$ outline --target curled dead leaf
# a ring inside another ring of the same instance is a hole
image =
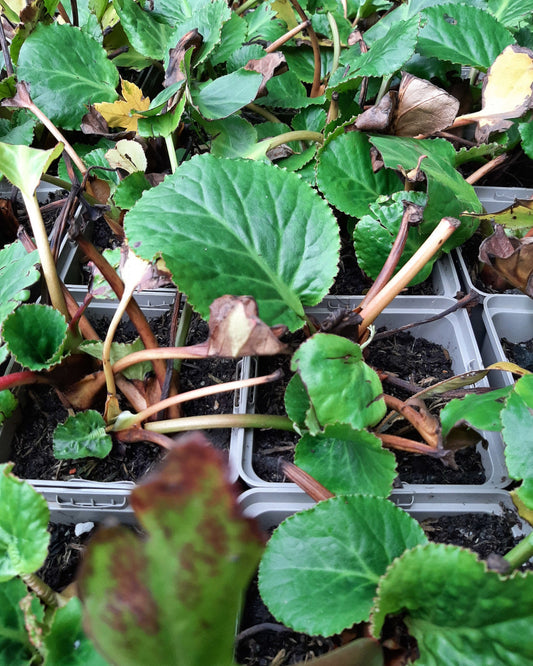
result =
[[[482,242],[479,249],[479,260],[487,264],[510,283],[521,290],[533,299],[533,238],[527,237],[520,239],[506,235],[504,229],[501,225],[496,225],[494,233]]]
[[[287,346],[278,339],[287,330],[285,326],[268,327],[258,316],[257,302],[251,297],[226,295],[217,299],[211,304],[210,309],[208,351],[208,356],[235,357],[253,355],[273,355],[287,352]]]
[[[170,50],[169,64],[165,74],[163,83],[164,87],[168,87],[185,79],[185,74],[181,69],[181,64],[187,51],[192,48],[196,51],[200,48],[203,43],[203,38],[196,28],[184,35],[178,42],[176,46]]]
[[[363,131],[387,131],[391,125],[393,121],[396,104],[396,93],[392,91],[388,91],[382,98],[378,104],[371,107],[359,115],[354,122],[346,127],[346,131],[352,131],[356,130]]]
[[[287,71],[287,64],[284,56],[281,52],[277,51],[273,53],[270,53],[259,59],[251,59],[244,67],[245,70],[258,72],[263,76],[262,81],[257,94],[257,97],[265,96],[267,93],[266,85],[271,78]]]

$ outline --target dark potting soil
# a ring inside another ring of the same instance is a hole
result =
[[[297,663],[332,650],[341,644],[341,636],[320,637],[294,632],[276,621],[260,598],[255,578],[248,590],[238,638],[236,653],[237,663],[250,666],[283,666]],[[516,522],[516,518],[512,512],[507,512],[503,515],[481,514],[463,514],[427,519],[421,523],[430,541],[456,545],[471,549],[482,559],[486,559],[493,553],[503,556],[521,539],[513,536],[512,529]],[[357,625],[350,630],[350,638],[363,636],[363,625]],[[383,632],[388,630],[396,634],[398,627],[391,627],[387,622]],[[404,625],[401,630],[407,631]]]
[[[146,474],[164,455],[163,448],[151,443],[126,444],[115,441],[109,455],[105,459],[87,458],[76,460],[57,460],[53,454],[53,433],[58,423],[64,422],[68,414],[53,389],[47,386],[37,385],[27,388],[23,416],[13,440],[11,458],[15,464],[13,472],[20,478],[62,480],[81,478],[107,482],[121,480],[136,481]],[[232,359],[209,359],[184,363],[180,374],[181,392],[234,379],[236,362]],[[218,394],[184,404],[182,412],[185,417],[209,413],[233,413],[233,392]],[[207,336],[207,324],[197,316],[191,322],[188,345],[204,340]],[[150,322],[160,343],[167,344],[170,312]],[[208,438],[218,449],[229,449],[229,429],[214,429],[206,432]],[[132,324],[128,321],[119,327],[115,340],[121,342],[131,341],[135,337]],[[99,334],[104,334],[110,321],[103,319],[92,322]],[[103,398],[99,407],[103,409]],[[127,404],[123,402],[122,407],[127,408]]]
[[[507,358],[512,362],[523,368],[533,372],[533,338],[529,340],[520,342],[514,343],[502,337],[501,341],[502,347]]]
[[[446,349],[422,338],[415,338],[408,332],[400,332],[390,337],[373,341],[367,349],[367,362],[375,368],[394,373],[413,384],[428,386],[453,376],[452,365]],[[428,484],[482,484],[486,479],[479,452],[473,446],[457,452],[455,456],[458,469],[445,466],[440,460],[427,456],[395,451],[399,480],[405,483]],[[298,437],[295,433],[275,430],[255,430],[252,466],[259,477],[270,482],[281,482],[287,480],[279,470],[279,458],[292,461]],[[256,413],[285,414],[284,403],[285,386],[291,375],[289,358],[264,357],[259,360],[259,374],[266,374],[281,366],[284,371],[284,381],[258,388],[256,392]],[[419,440],[418,434],[402,419],[400,430],[393,433]],[[383,390],[404,400],[411,394],[385,382]]]

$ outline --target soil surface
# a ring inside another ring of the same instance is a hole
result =
[[[14,473],[21,478],[61,480],[81,478],[97,481],[136,481],[146,474],[165,454],[161,447],[151,443],[126,444],[115,441],[109,455],[105,459],[87,458],[76,460],[57,460],[53,454],[53,433],[58,423],[64,422],[68,414],[53,388],[41,385],[35,385],[26,388],[21,421],[13,440],[10,458],[15,464]],[[210,359],[184,362],[180,374],[181,392],[208,385],[234,380],[236,364],[234,359]],[[202,414],[233,413],[233,392],[218,394],[183,404],[183,416],[192,416]],[[187,344],[192,344],[207,339],[207,324],[198,317],[193,317]],[[161,344],[168,344],[170,312],[150,322]],[[230,429],[214,429],[206,432],[207,436],[218,449],[229,449]],[[135,336],[132,324],[128,321],[119,327],[115,340],[121,342],[131,341]],[[104,318],[92,322],[99,334],[104,334],[110,321]],[[124,401],[121,406],[129,408]],[[103,398],[99,407],[103,408]]]
[[[249,588],[239,634],[236,655],[238,663],[249,666],[284,666],[297,663],[331,650],[340,644],[345,636],[321,637],[313,637],[292,631],[275,620],[261,600],[257,588],[257,583],[255,579]],[[504,556],[520,539],[513,536],[512,528],[516,521],[515,515],[509,512],[501,516],[488,514],[464,514],[453,516],[444,516],[423,521],[422,525],[430,541],[456,545],[471,549],[483,560],[493,553]],[[395,635],[402,631],[402,640],[412,651],[416,650],[416,642],[407,635],[405,625],[391,622],[385,625],[384,631]],[[348,639],[362,635],[363,625],[358,625],[344,633]]]
[[[373,341],[367,349],[367,362],[375,368],[388,371],[413,384],[427,386],[453,376],[451,360],[446,349],[422,338],[415,338],[408,332],[400,332],[390,337]],[[479,452],[473,446],[457,452],[455,457],[458,469],[445,466],[442,461],[426,456],[396,451],[399,480],[404,483],[425,484],[482,484],[486,479]],[[269,430],[255,430],[254,438],[253,468],[259,477],[270,482],[281,482],[287,479],[279,471],[279,458],[292,461],[298,437],[295,433]],[[256,394],[256,413],[285,414],[284,395],[286,385],[291,375],[289,358],[264,357],[259,360],[259,374],[266,374],[281,366],[284,372],[284,379],[276,384],[258,388]],[[390,432],[419,440],[419,436],[406,421],[400,420]],[[411,395],[406,391],[384,382],[384,391],[404,400]],[[442,403],[434,401],[431,409],[440,409]],[[295,344],[302,342],[296,338]]]
[[[515,363],[523,368],[533,372],[533,338],[529,340],[520,342],[514,343],[502,337],[501,342],[505,355],[510,361]]]

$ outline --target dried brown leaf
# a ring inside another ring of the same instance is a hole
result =
[[[267,93],[266,85],[270,79],[286,71],[287,71],[287,64],[284,56],[281,52],[277,51],[273,53],[270,53],[259,59],[251,59],[244,67],[245,70],[258,72],[263,76],[262,81],[257,94],[257,97],[265,96]]]
[[[496,225],[494,233],[482,242],[479,249],[479,259],[495,270],[510,283],[521,290],[533,299],[533,238],[527,237],[520,239],[509,237],[505,234],[504,228],[500,225]]]
[[[353,123],[347,126],[346,131],[387,131],[392,123],[396,106],[396,93],[390,91],[385,94],[378,104],[369,108],[359,115]]]
[[[170,54],[169,65],[166,71],[163,83],[164,87],[168,87],[176,83],[185,79],[185,74],[182,72],[180,67],[186,52],[191,48],[198,50],[203,42],[203,38],[200,34],[197,29],[193,29],[185,34],[178,42],[176,46],[170,50]]]

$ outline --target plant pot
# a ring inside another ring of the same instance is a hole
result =
[[[470,324],[468,316],[464,309],[451,313],[442,319],[415,327],[410,331],[414,337],[423,337],[444,347],[451,358],[453,375],[481,368],[483,364]],[[477,448],[486,478],[484,482],[477,485],[472,484],[402,483],[402,487],[419,492],[432,492],[440,490],[448,492],[457,491],[469,488],[502,488],[509,482],[503,454],[503,443],[500,434],[487,432],[483,434],[488,444],[487,449],[480,443]],[[384,326],[394,328],[441,313],[454,304],[453,300],[442,297],[397,297],[376,321],[376,327]],[[282,490],[295,484],[280,482],[270,482],[263,479],[256,473],[253,462],[255,429],[238,430],[232,440],[232,455],[239,463],[239,475],[249,487],[272,487]],[[354,307],[361,301],[360,297],[343,298],[335,297],[327,297],[320,306],[308,309],[308,313],[322,321],[330,312],[341,307]],[[238,409],[241,413],[254,411],[255,393],[253,389],[240,390]],[[255,372],[255,363],[253,359],[248,358],[243,360],[241,370],[243,377]],[[485,378],[478,384],[482,386],[490,386]]]
[[[533,300],[525,295],[489,295],[485,300],[483,306],[483,320],[486,332],[481,350],[484,363],[487,366],[493,363],[513,360],[508,358],[502,346],[501,339],[505,338],[513,344],[530,340],[533,334]],[[515,383],[512,374],[508,372],[494,371],[489,374],[489,380],[494,389]]]
[[[67,513],[75,512],[82,509],[93,510],[97,512],[102,509],[111,509],[123,512],[130,512],[128,496],[135,485],[131,480],[117,481],[95,481],[78,478],[74,475],[66,480],[29,479],[29,483],[44,495],[50,506]],[[154,292],[143,292],[134,296],[148,319],[156,318],[166,313],[172,304],[174,295],[171,300],[167,294]],[[0,463],[10,460],[13,436],[21,420],[21,410],[19,407],[0,429]],[[93,320],[103,317],[111,318],[116,308],[116,301],[93,301],[87,310]],[[230,459],[229,464],[231,480],[237,481],[237,464]],[[73,296],[80,302],[87,290],[73,290]],[[6,372],[12,371],[13,366],[12,361]],[[27,387],[23,387],[20,393],[22,397]],[[76,468],[76,461],[72,461],[72,469]],[[229,451],[229,441],[232,436],[228,436],[227,446]],[[222,436],[222,431],[216,431]],[[126,446],[136,446],[134,443]],[[123,320],[127,321],[127,315]]]

